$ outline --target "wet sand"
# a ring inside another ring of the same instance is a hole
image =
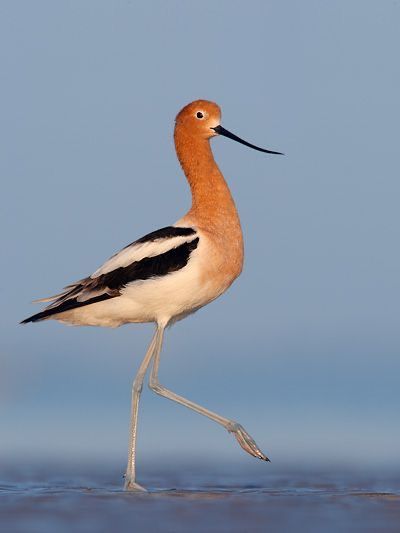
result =
[[[278,474],[262,469],[242,467],[211,468],[208,463],[198,467],[177,465],[175,469],[159,471],[152,466],[139,480],[149,488],[149,493],[126,493],[121,488],[123,480],[117,474],[115,467],[60,466],[48,466],[38,465],[21,468],[5,465],[0,466],[0,530],[5,533],[115,532],[121,531],[186,533],[191,532],[309,532],[400,532],[400,476],[389,471],[371,474],[317,470],[290,471]]]

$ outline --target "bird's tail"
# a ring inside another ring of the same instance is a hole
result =
[[[76,297],[66,300],[61,300],[59,304],[55,305],[53,304],[42,311],[27,318],[20,322],[20,324],[26,324],[32,322],[36,322],[48,319],[55,315],[81,307],[100,302],[109,299],[113,297],[106,293],[95,296],[88,300],[82,301],[78,301]]]
[[[35,314],[21,321],[20,324],[26,324],[32,322],[36,322],[44,320],[55,314],[61,312],[55,309],[48,309],[50,310],[45,310],[41,312]]]

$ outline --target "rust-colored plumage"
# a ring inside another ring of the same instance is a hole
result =
[[[192,205],[190,210],[180,222],[192,224],[201,230],[209,239],[210,246],[208,266],[202,274],[209,281],[213,280],[221,289],[225,290],[241,272],[243,265],[243,237],[239,218],[233,197],[223,176],[214,159],[209,140],[217,134],[212,128],[220,124],[221,118],[221,112],[219,106],[212,102],[204,100],[197,100],[184,107],[177,116],[174,134],[175,145],[178,158],[191,188]],[[200,121],[196,116],[200,111],[205,117]]]

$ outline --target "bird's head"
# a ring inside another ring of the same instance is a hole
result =
[[[205,100],[196,100],[185,106],[179,113],[176,118],[176,127],[184,130],[187,134],[208,139],[218,134],[212,129],[216,127],[221,123],[221,111],[218,105],[213,102]]]
[[[273,154],[284,155],[281,153],[261,148],[247,142],[221,126],[221,111],[219,106],[215,102],[200,99],[192,102],[185,106],[178,114],[176,118],[176,130],[180,130],[190,137],[194,137],[208,139],[215,136],[220,135],[230,138],[253,149],[267,153]]]

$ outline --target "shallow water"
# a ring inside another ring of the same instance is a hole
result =
[[[80,532],[140,531],[151,532],[231,532],[298,531],[339,532],[353,531],[400,532],[400,476],[389,472],[373,474],[316,470],[293,471],[278,475],[265,470],[232,466],[223,470],[204,465],[195,467],[179,465],[174,469],[158,471],[152,466],[140,480],[149,489],[149,493],[127,493],[122,490],[122,479],[115,468],[54,465],[18,468],[4,465],[0,471],[0,531],[7,533],[21,532],[59,533],[75,531]]]

